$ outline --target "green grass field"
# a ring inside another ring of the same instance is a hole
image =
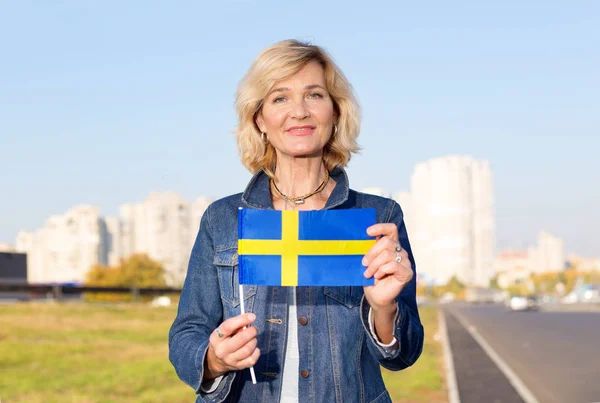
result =
[[[167,333],[176,311],[176,307],[156,308],[140,304],[93,304],[79,303],[57,304],[22,304],[0,305],[0,398],[2,403],[23,402],[31,403],[40,402],[194,402],[194,391],[178,379],[168,360]],[[442,372],[441,349],[432,338],[438,326],[435,309],[427,308],[421,312],[426,330],[426,346],[422,357],[416,365],[405,371],[384,373],[388,388],[396,402],[418,401],[427,402],[446,401]]]
[[[418,361],[411,367],[402,371],[393,372],[382,369],[383,376],[386,386],[394,402],[398,403],[411,402],[448,402],[443,367],[443,352],[441,344],[433,339],[438,330],[437,310],[432,307],[421,307],[419,311],[425,331],[425,342],[422,354]]]

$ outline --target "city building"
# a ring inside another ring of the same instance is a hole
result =
[[[569,254],[567,258],[567,262],[570,267],[578,271],[583,272],[591,272],[596,271],[600,272],[600,258],[593,258],[585,257],[573,254]]]
[[[399,204],[403,213],[404,222],[410,239],[412,240],[413,233],[416,227],[414,209],[412,197],[410,192],[404,191],[400,191],[402,192],[397,192],[393,195],[393,199]]]
[[[143,202],[133,205],[129,204],[121,207],[121,219],[123,223],[122,241],[123,245],[123,252],[129,255],[136,253],[146,253],[151,258],[162,263],[167,275],[167,282],[172,285],[181,285],[185,277],[192,244],[190,206],[181,196],[173,192],[153,192]]]
[[[402,207],[406,218],[406,225],[411,240],[420,279],[429,284],[444,284],[455,275],[466,286],[488,286],[493,274],[495,222],[493,208],[493,191],[492,174],[487,161],[477,161],[467,156],[449,156],[430,160],[417,165],[411,178],[411,191],[396,193],[396,199]]]
[[[8,253],[15,252],[16,250],[14,245],[4,243],[0,243],[0,252],[4,252]]]
[[[553,236],[546,232],[541,231],[538,237],[537,247],[530,247],[528,250],[529,268],[532,273],[543,273],[563,271],[565,268],[566,259],[565,258],[563,241],[557,237]]]
[[[27,281],[31,283],[83,282],[88,271],[95,265],[117,266],[124,259],[136,253],[146,253],[151,258],[163,264],[166,272],[166,280],[171,285],[181,285],[185,277],[190,254],[197,233],[202,215],[211,202],[210,198],[200,197],[191,205],[174,192],[153,192],[141,203],[121,205],[120,210],[120,217],[100,217],[99,207],[86,205],[74,207],[64,214],[50,217],[45,223],[44,227],[31,232],[21,231],[17,236],[14,251],[27,254]],[[9,245],[0,245],[5,249],[12,251]]]
[[[28,282],[83,282],[87,271],[93,266],[99,264],[106,264],[102,234],[103,222],[100,216],[98,206],[80,205],[72,208],[63,215],[56,215],[49,218],[42,229],[32,232],[20,232],[17,237],[16,251],[27,254]]]
[[[500,288],[506,288],[515,284],[526,283],[531,274],[529,254],[527,250],[507,250],[499,253],[494,262],[494,268],[497,278],[497,283]]]
[[[123,252],[123,236],[122,223],[118,217],[105,217],[104,220],[103,236],[104,234],[103,244],[105,248],[104,252],[106,256],[106,261],[109,266],[117,266],[125,255]]]

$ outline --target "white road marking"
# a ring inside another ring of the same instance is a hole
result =
[[[444,354],[445,368],[448,392],[449,403],[461,403],[458,390],[456,376],[453,361],[453,357],[445,319],[443,311],[439,309],[438,313],[439,327],[439,331],[441,334]]]
[[[460,314],[453,309],[453,313],[464,328],[468,330],[471,335],[474,339],[482,348],[508,379],[522,399],[527,403],[540,403],[535,396],[501,357],[493,349],[475,328]]]

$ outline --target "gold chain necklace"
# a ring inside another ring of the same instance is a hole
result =
[[[326,170],[326,176],[322,183],[317,187],[314,191],[302,196],[294,197],[288,196],[281,192],[273,180],[271,182],[275,190],[279,196],[283,197],[286,201],[293,202],[295,205],[304,204],[306,199],[322,191],[326,186],[330,178],[328,170]]]

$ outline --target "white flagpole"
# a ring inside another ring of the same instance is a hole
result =
[[[240,302],[241,312],[242,316],[245,312],[244,297],[243,284],[239,284],[239,296]],[[252,365],[249,369],[250,369],[251,376],[253,384],[256,384],[256,378],[254,368]],[[244,330],[246,327],[245,325]]]

